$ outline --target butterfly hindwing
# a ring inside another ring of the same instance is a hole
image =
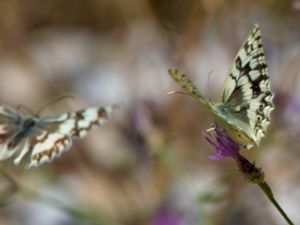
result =
[[[40,135],[42,136],[34,136],[29,139],[29,148],[32,152],[30,158],[30,162],[27,166],[28,168],[38,166],[43,163],[46,162],[51,162],[56,158],[60,157],[62,153],[63,153],[70,149],[70,148],[72,144],[72,138],[68,135],[57,132],[50,133],[50,132],[45,131]]]

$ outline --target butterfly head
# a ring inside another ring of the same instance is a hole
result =
[[[29,118],[25,119],[22,125],[23,129],[29,129],[35,126],[38,119],[38,117],[27,117]]]

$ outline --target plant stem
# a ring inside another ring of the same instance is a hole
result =
[[[270,187],[265,181],[263,181],[258,183],[259,187],[261,188],[268,198],[273,204],[289,225],[294,225],[294,224],[284,211],[274,197],[274,196]]]
[[[84,209],[81,207],[74,207],[68,204],[66,204],[53,197],[42,194],[39,193],[31,189],[22,186],[18,189],[23,195],[24,196],[47,204],[52,206],[53,207],[60,209],[64,212],[65,212],[74,217],[88,222],[95,225],[121,225],[118,223],[104,218],[102,214],[98,212],[97,213],[91,212],[91,210]]]
[[[11,184],[11,192],[17,192],[25,197],[29,198],[29,199],[38,201],[59,209],[66,213],[67,213],[75,218],[83,220],[90,224],[97,225],[120,225],[120,223],[114,220],[108,218],[104,215],[99,212],[93,212],[92,210],[86,209],[82,207],[75,207],[71,205],[65,203],[53,197],[44,194],[40,194],[39,192],[25,186],[16,180],[0,166],[0,174],[2,173],[9,181]],[[5,202],[7,199],[2,200]],[[1,200],[0,203],[1,206]]]

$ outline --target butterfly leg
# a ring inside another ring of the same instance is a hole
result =
[[[23,144],[20,146],[15,147],[19,149],[17,150],[21,150],[20,154],[14,159],[14,164],[17,165],[19,164],[23,157],[27,154],[29,150],[28,143],[24,144]]]
[[[177,94],[181,94],[191,96],[189,93],[178,91],[171,91],[166,94],[168,95]]]
[[[206,132],[207,133],[209,133],[215,130],[215,129],[214,125],[213,127],[207,129]]]

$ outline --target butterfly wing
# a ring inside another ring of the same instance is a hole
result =
[[[37,125],[36,132],[28,138],[27,149],[32,151],[30,158],[30,163],[28,164],[28,168],[32,167],[37,166],[45,162],[50,162],[54,159],[58,157],[64,152],[68,150],[71,146],[73,137],[77,138],[81,138],[85,136],[88,130],[89,130],[94,126],[100,126],[106,123],[111,117],[117,106],[106,106],[108,107],[92,108],[88,108],[80,111],[64,113],[60,115],[52,116],[41,118]],[[17,163],[20,161],[23,156],[18,159]]]
[[[13,148],[9,148],[8,144],[20,127],[20,125],[23,119],[22,115],[20,114],[14,109],[6,105],[2,104],[0,104],[0,161],[6,159],[10,157],[14,154],[22,147],[23,143],[19,143],[21,144]]]
[[[252,31],[245,42],[240,49],[226,77],[222,94],[222,101],[228,108],[234,117],[239,119],[239,124],[236,124],[237,127],[247,133],[248,137],[252,139],[258,145],[265,135],[267,128],[270,123],[270,112],[274,109],[273,100],[273,94],[270,89],[270,83],[267,71],[267,67],[264,54],[259,26],[256,23]]]

